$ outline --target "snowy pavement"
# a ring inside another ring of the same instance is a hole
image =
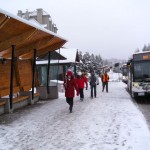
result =
[[[55,100],[49,101],[38,102],[39,107],[27,108],[15,113],[13,115],[18,115],[19,117],[14,119],[16,121],[7,122],[3,121],[0,126],[0,150],[150,150],[150,133],[146,123],[145,119],[142,114],[138,109],[133,103],[130,97],[125,88],[127,86],[121,82],[109,82],[109,93],[101,92],[101,84],[97,88],[97,98],[91,99],[90,96],[90,88],[85,93],[85,99],[82,103],[77,96],[74,101],[74,106],[73,113],[69,113],[68,106],[66,102],[64,97],[64,93],[60,93],[60,98]],[[12,114],[7,114],[4,118],[10,117]]]

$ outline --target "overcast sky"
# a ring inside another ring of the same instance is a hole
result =
[[[147,46],[150,41],[150,0],[39,0],[0,0],[0,8],[5,10],[16,15],[18,10],[26,11],[27,8],[30,11],[36,10],[38,8],[42,8],[51,15],[53,21],[58,28],[58,35],[62,36],[68,40],[68,42],[64,47],[71,48],[76,48],[82,52],[89,51],[90,53],[99,54],[104,58],[118,58],[127,59],[138,47],[141,51],[145,43]]]

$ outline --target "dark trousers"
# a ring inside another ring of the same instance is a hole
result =
[[[79,88],[80,98],[84,98],[84,90],[83,92],[84,89],[82,87],[80,90]]]
[[[69,104],[70,108],[69,108],[71,112],[73,108],[73,98],[66,98],[66,102]]]
[[[96,85],[91,85],[91,97],[93,97],[93,92],[94,90],[94,95],[96,98]]]
[[[108,82],[103,82],[103,90],[101,91],[104,91],[106,85],[106,92],[108,92]]]

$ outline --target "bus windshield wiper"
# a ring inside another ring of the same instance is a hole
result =
[[[135,82],[142,82],[144,80],[142,79],[135,79]]]

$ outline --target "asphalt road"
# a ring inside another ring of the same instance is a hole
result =
[[[133,99],[133,100],[137,105],[140,110],[143,114],[146,119],[147,123],[150,129],[150,97],[145,98],[144,96],[143,98]]]

